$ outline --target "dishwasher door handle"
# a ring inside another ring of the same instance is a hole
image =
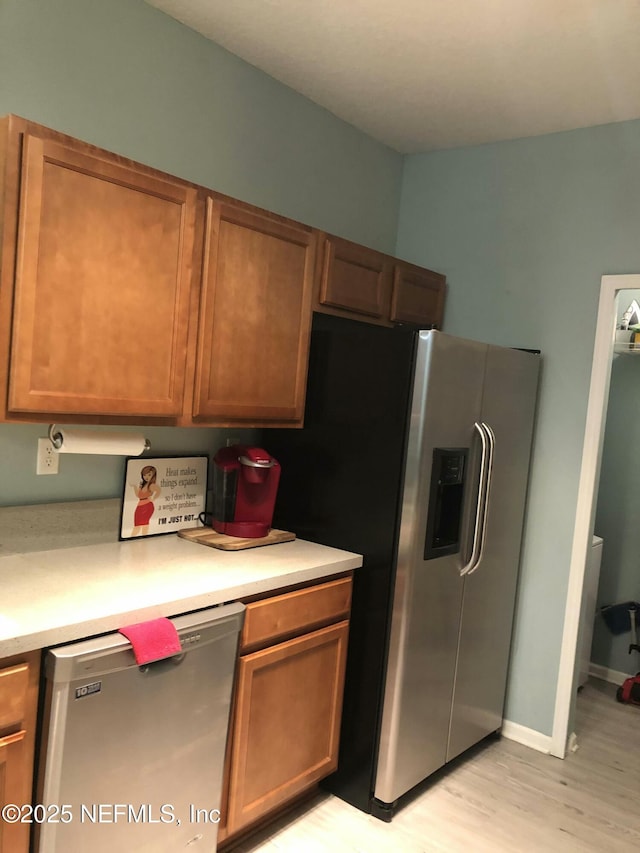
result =
[[[165,658],[139,665],[139,672],[144,675],[151,674],[161,674],[172,671],[183,662],[186,656],[186,652],[182,652],[175,655]]]

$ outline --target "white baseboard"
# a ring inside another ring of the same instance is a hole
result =
[[[622,685],[625,679],[635,674],[636,673],[627,673],[613,670],[603,666],[591,662],[589,666],[589,674],[593,677],[610,683]]]
[[[501,734],[505,737],[515,741],[540,752],[548,754],[550,750],[552,738],[537,731],[508,720],[504,720],[501,729]]]
[[[500,732],[504,737],[544,753],[551,753],[552,738],[537,731],[505,719]],[[627,678],[634,674],[617,671],[591,662],[589,666],[589,676],[619,685]],[[574,751],[577,747],[577,740],[574,733],[568,737],[567,750]]]

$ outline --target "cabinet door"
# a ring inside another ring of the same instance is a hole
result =
[[[39,669],[40,653],[36,651],[0,660],[0,808],[8,803],[26,807],[31,803],[36,715],[38,699]],[[0,853],[28,853],[30,823],[8,823],[0,818]]]
[[[240,424],[293,426],[302,423],[306,382],[316,238],[311,230],[293,222],[209,197],[207,201],[207,224],[193,414],[198,421],[226,425]]]
[[[392,271],[392,263],[390,258],[378,252],[340,238],[328,236],[325,241],[319,300],[320,306],[326,306],[360,314],[367,318],[388,319]]]
[[[25,792],[30,793],[30,778],[27,774],[28,768],[25,761],[24,754],[25,730],[0,738],[0,807],[9,804],[20,806],[30,804],[30,795],[25,800]],[[27,853],[29,845],[29,823],[8,823],[0,818],[0,853]]]
[[[182,411],[195,226],[196,189],[106,153],[98,154],[88,146],[74,146],[27,133],[24,138],[8,407],[10,412],[158,416],[175,417]]]
[[[348,630],[348,622],[344,621],[241,658],[239,663],[228,810],[228,833],[233,833],[300,793],[336,768]]]
[[[409,323],[425,328],[442,327],[446,286],[446,280],[443,275],[406,263],[396,262],[395,267],[390,319],[395,322]]]

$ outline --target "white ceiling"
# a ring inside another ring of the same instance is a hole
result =
[[[150,3],[383,143],[405,154],[529,136],[640,118],[640,0],[146,0]]]

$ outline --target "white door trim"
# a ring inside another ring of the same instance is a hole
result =
[[[640,274],[606,275],[602,277],[594,347],[578,495],[563,632],[550,753],[563,759],[566,754],[573,700],[580,613],[587,554],[592,538],[610,380],[616,318],[616,296],[621,289],[640,289]]]

